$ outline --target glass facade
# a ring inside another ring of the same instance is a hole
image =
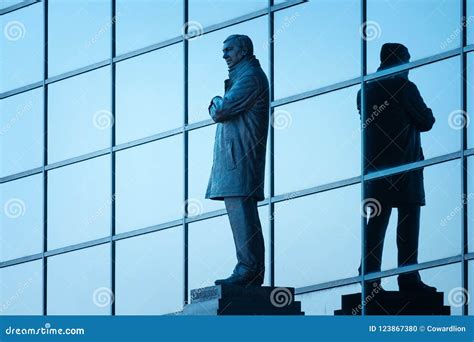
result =
[[[1,36],[0,119],[0,315],[158,315],[179,312],[189,300],[191,289],[212,285],[215,279],[227,276],[236,263],[235,248],[224,203],[204,199],[213,160],[213,146],[216,126],[207,113],[211,97],[223,94],[228,71],[222,56],[222,43],[229,34],[246,34],[252,38],[255,53],[270,81],[271,114],[266,164],[265,199],[258,204],[265,242],[266,286],[293,286],[307,315],[332,315],[341,305],[341,295],[360,292],[362,282],[373,273],[359,275],[358,269],[365,245],[364,194],[368,181],[423,168],[426,202],[421,211],[419,262],[416,266],[425,282],[445,292],[445,305],[450,305],[448,294],[461,287],[473,292],[474,226],[474,123],[471,119],[474,105],[474,1],[374,0],[301,0],[281,1],[139,0],[52,0],[35,2],[3,1],[0,10]],[[362,98],[369,83],[406,70],[435,117],[433,129],[420,135],[425,160],[364,174],[365,128],[357,108],[357,93],[362,88]],[[396,230],[397,212],[394,208],[389,221],[381,270],[378,274],[387,290],[397,290],[396,274],[409,271],[397,264]],[[381,46],[387,42],[401,42],[410,49],[410,63],[377,72]],[[473,304],[452,306],[453,315],[473,314]]]

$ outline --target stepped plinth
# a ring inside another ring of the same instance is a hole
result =
[[[182,315],[305,315],[301,310],[301,302],[295,301],[294,288],[286,287],[252,286],[220,285],[191,290],[191,303],[186,305],[183,310]]]
[[[450,315],[450,307],[444,305],[443,296],[443,292],[428,293],[418,292],[381,291],[376,293],[372,292],[367,295],[365,301],[366,315]],[[341,299],[342,304],[342,308],[334,312],[335,315],[360,315],[362,310],[361,307],[361,293],[355,293],[353,294],[343,295]]]

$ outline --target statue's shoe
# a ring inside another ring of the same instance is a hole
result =
[[[424,283],[420,280],[416,281],[399,281],[399,288],[400,292],[417,292],[429,294],[430,293],[436,293],[437,289]]]
[[[247,272],[238,273],[234,272],[232,275],[227,278],[223,279],[219,279],[215,281],[215,285],[229,285],[252,286],[261,286],[263,283],[263,276],[261,272],[251,272],[247,271]]]

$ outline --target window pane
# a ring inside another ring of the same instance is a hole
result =
[[[110,163],[110,157],[108,155],[48,171],[48,250],[104,237],[110,234],[110,207],[113,200],[111,196]]]
[[[116,315],[157,315],[177,312],[182,310],[184,299],[184,236],[182,227],[175,227],[161,231],[124,240],[117,241],[116,272]]]
[[[355,104],[358,87],[353,87],[330,93],[276,108],[274,114],[275,142],[275,185],[276,193],[285,193],[360,175],[360,120]]]
[[[367,22],[366,31],[367,39],[368,72],[375,72],[380,63],[380,49],[383,44],[389,42],[401,43],[409,49],[412,61],[460,47],[460,1],[439,1],[435,2],[420,0],[389,0],[385,1],[373,0],[367,0]]]
[[[35,168],[43,165],[43,108],[42,89],[39,88],[34,90],[0,100],[0,146],[1,150],[0,169],[0,177],[2,177]]]
[[[467,110],[469,117],[468,126],[468,147],[473,149],[474,145],[474,53],[469,53],[467,56],[467,102],[468,110]]]
[[[48,3],[48,70],[49,76],[53,76],[101,61],[110,57],[111,49],[110,39],[111,33],[111,6],[110,1],[78,0],[50,0]]]
[[[116,3],[116,28],[117,54],[121,54],[157,43],[181,35],[183,26],[183,0],[163,0],[159,1],[147,0],[132,1],[128,0],[118,0]]]
[[[214,280],[228,277],[232,272],[237,262],[235,247],[228,216],[224,215],[210,219],[196,222],[190,224],[189,233],[189,290],[214,285]],[[270,282],[270,232],[268,222],[268,206],[258,208],[265,244],[265,273],[264,286],[268,286]]]
[[[267,7],[268,3],[268,0],[228,0],[224,2],[216,0],[189,0],[189,6],[190,28],[192,28],[191,21],[196,21],[196,25],[205,27],[214,24],[223,22]]]
[[[354,185],[317,194],[277,203],[275,205],[275,282],[287,286],[300,287],[358,275],[358,269],[360,262],[360,185]]]
[[[194,38],[189,41],[189,121],[192,122],[210,119],[208,112],[209,101],[215,96],[224,94],[224,80],[228,78],[228,70],[225,62],[222,58],[222,51],[223,41],[229,36],[236,33],[248,35],[252,39],[254,48],[254,53],[256,57],[260,62],[263,69],[268,75],[268,52],[264,44],[268,39],[268,19],[264,17]]]
[[[38,260],[0,269],[0,315],[42,315],[42,283],[43,265],[42,260]]]
[[[334,315],[334,311],[341,309],[341,299],[342,295],[357,293],[361,293],[361,287],[359,283],[347,286],[339,287],[295,296],[295,300],[302,302],[302,311],[307,315]]]
[[[43,187],[42,174],[38,174],[1,184],[0,187],[1,203],[3,209],[1,217],[0,234],[0,261],[13,259],[42,252],[43,248]]]
[[[453,264],[439,267],[437,267],[419,271],[422,281],[428,285],[436,287],[438,291],[444,293],[444,306],[450,306],[451,310],[451,315],[462,315],[462,308],[459,304],[458,300],[460,299],[459,295],[462,294],[461,267],[460,263]],[[381,284],[384,289],[390,291],[398,291],[397,277],[382,278]]]
[[[66,80],[51,84],[48,91],[48,164],[102,149],[110,146],[110,133],[113,120],[110,110],[110,70],[107,66]]]
[[[40,3],[0,16],[0,25],[4,34],[0,42],[1,69],[0,80],[0,93],[33,83],[41,80],[43,76],[43,48],[44,44],[43,29],[43,4]]]
[[[299,93],[356,77],[360,75],[360,38],[359,34],[360,18],[358,14],[360,10],[360,1],[338,1],[336,7],[333,1],[326,0],[320,1],[313,1],[284,10],[275,13],[274,33],[275,59],[275,99]]]
[[[150,226],[182,218],[184,205],[184,193],[183,186],[184,180],[183,169],[183,136],[181,134],[135,147],[118,152],[116,156],[116,229],[118,233]]]
[[[461,253],[461,216],[460,211],[461,199],[460,170],[460,161],[457,160],[428,167],[424,169],[424,185],[426,201],[426,206],[421,207],[420,231],[419,240],[419,251],[418,262],[425,262],[447,257],[458,255]],[[385,240],[385,245],[382,261],[382,269],[391,269],[397,267],[396,227],[397,221],[398,209],[393,208],[390,219]]]
[[[183,109],[184,98],[183,73],[183,51],[182,44],[178,44],[149,53],[118,63],[116,67],[117,74],[116,79],[116,124],[117,144],[145,137],[181,126],[184,118]]]
[[[194,130],[189,132],[188,163],[188,176],[189,180],[188,191],[188,203],[189,207],[188,214],[194,216],[211,211],[225,208],[223,201],[204,199],[211,172],[213,160],[213,150],[216,125],[209,126]]]
[[[48,258],[48,289],[47,293],[48,303],[47,311],[48,315],[109,315],[114,297],[111,291],[111,277],[110,244],[106,244],[88,248],[51,257]]]

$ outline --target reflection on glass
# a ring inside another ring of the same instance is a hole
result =
[[[268,0],[234,0],[220,1],[198,0],[189,0],[189,16],[190,20],[189,29],[199,29],[199,27],[205,27],[214,24],[220,23],[267,7],[268,3]]]
[[[421,160],[435,157],[460,150],[460,136],[461,132],[458,126],[458,119],[460,104],[460,89],[459,58],[453,58],[411,70],[406,81],[406,74],[399,74],[395,76],[367,83],[367,115],[364,125],[367,139],[366,143],[365,158],[369,172]]]
[[[474,179],[472,175],[474,171],[474,157],[468,157],[468,185],[467,196],[465,200],[467,201],[468,209],[467,214],[468,212],[468,246],[469,252],[474,251]]]
[[[117,55],[151,45],[178,36],[182,34],[183,20],[183,0],[163,0],[159,1],[147,0],[132,1],[126,0],[118,0],[116,3],[116,29]]]
[[[460,207],[461,203],[460,168],[460,164],[459,160],[448,162],[428,167],[423,170],[424,174],[424,185],[426,202],[426,206],[421,206],[420,232],[419,239],[418,262],[425,262],[461,254],[461,218]],[[397,209],[393,208],[386,234],[384,251],[382,261],[382,269],[391,269],[397,267],[396,228],[397,222]]]
[[[237,262],[234,243],[228,217],[229,216],[225,215],[210,219],[191,223],[189,227],[189,290],[214,285],[214,280],[228,277],[232,272]],[[265,273],[264,286],[268,286],[270,281],[270,234],[268,222],[268,208],[265,206],[258,209],[260,219],[265,243]]]
[[[194,216],[206,212],[225,208],[223,201],[216,201],[204,198],[210,176],[213,160],[213,150],[216,125],[212,125],[189,132],[188,161],[188,176],[189,180],[188,191],[189,205],[196,202],[198,210],[189,210],[189,215]]]
[[[459,58],[456,57],[415,69],[410,71],[409,79],[416,84],[427,106],[431,108],[436,119],[435,123],[430,131],[421,134],[423,152],[426,159],[460,150],[460,137],[461,131],[458,126],[458,122],[456,116],[460,108],[460,69]]]
[[[183,213],[184,204],[183,193],[183,136],[180,134],[175,136],[159,140],[118,152],[116,156],[116,229],[117,233],[142,228],[181,218]]]
[[[450,306],[451,310],[451,315],[462,315],[462,308],[459,304],[458,300],[460,299],[459,295],[462,294],[461,269],[461,264],[458,263],[419,271],[422,280],[427,284],[436,288],[438,292],[444,292],[444,306]],[[381,284],[384,289],[388,291],[399,291],[396,275],[395,277],[382,278],[382,282]]]
[[[42,26],[43,28],[43,4],[40,3],[0,16],[0,25],[3,29],[3,34],[0,41],[1,58],[2,62],[0,70],[0,93],[33,83],[41,80],[43,76],[43,52],[44,40]],[[6,7],[2,3],[0,7]]]
[[[275,138],[275,185],[276,193],[285,193],[360,175],[360,120],[354,104],[358,86],[346,89],[275,108],[274,116]]]
[[[361,287],[359,283],[347,286],[339,287],[295,296],[295,300],[301,301],[302,311],[307,315],[334,315],[334,311],[341,309],[341,296],[361,292]]]
[[[275,99],[299,93],[356,77],[360,75],[360,38],[359,31],[360,21],[359,16],[353,13],[360,13],[360,1],[338,1],[336,7],[333,1],[323,0],[325,1],[312,1],[284,10],[275,13],[274,31],[275,61]]]
[[[110,30],[112,25],[110,0],[100,1],[92,1],[48,0],[48,72],[50,77],[101,61],[110,57],[110,39],[111,35]]]
[[[199,37],[189,40],[189,122],[211,119],[208,113],[208,107],[211,99],[215,96],[224,94],[224,80],[228,78],[228,72],[226,64],[222,56],[223,41],[229,36],[236,33],[248,35],[252,39],[254,48],[254,54],[259,61],[264,71],[268,74],[268,49],[266,44],[268,36],[268,21],[266,17],[253,20]]]
[[[467,106],[468,106],[467,110],[469,118],[468,133],[468,147],[473,149],[474,145],[474,86],[474,53],[469,53],[467,56]]]
[[[379,64],[379,54],[382,44],[389,42],[397,42],[409,47],[412,61],[460,47],[460,35],[453,34],[459,31],[460,21],[460,2],[452,1],[442,1],[432,2],[421,0],[389,0],[385,1],[373,0],[367,0],[367,24],[366,28],[367,46],[367,64],[368,72],[375,72]]]
[[[43,111],[42,88],[33,90],[0,100],[0,162],[0,177],[2,177],[42,166],[43,162]]]
[[[113,201],[111,194],[111,183],[110,156],[107,155],[48,171],[48,250],[104,237],[110,234],[110,208]]]
[[[124,240],[117,241],[116,262],[116,315],[159,315],[181,311],[184,300],[184,239],[182,227],[174,227],[162,231]]]
[[[474,22],[473,24],[474,18],[474,0],[467,0],[467,20],[466,18],[467,24],[467,43],[469,44],[473,44],[474,42]]]
[[[43,265],[42,260],[37,260],[0,269],[0,315],[42,315],[42,283]]]
[[[110,147],[110,135],[113,119],[110,110],[110,70],[107,66],[81,75],[51,84],[48,91],[48,163],[52,163],[105,148]]]
[[[145,137],[181,126],[184,118],[183,111],[183,53],[182,44],[175,45],[120,62],[116,66],[116,124],[117,144]]]
[[[111,277],[110,244],[96,246],[47,258],[48,267],[47,272],[48,282],[47,295],[48,300],[47,307],[47,315],[109,315],[111,311],[111,304],[114,299],[111,289]]]
[[[292,200],[276,203],[275,208],[275,283],[289,286],[300,287],[358,275],[357,271],[360,261],[360,185],[354,185]]]
[[[35,175],[0,184],[0,204],[3,209],[0,222],[0,261],[9,260],[33,254],[42,252],[43,244],[43,189],[42,174]]]

